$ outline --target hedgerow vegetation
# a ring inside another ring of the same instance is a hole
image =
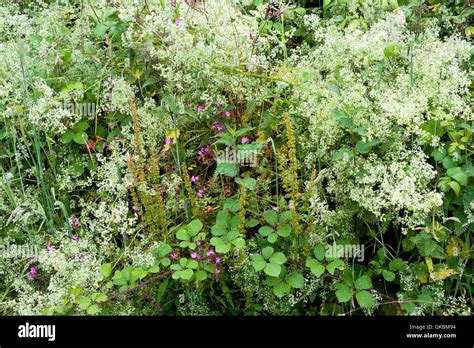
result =
[[[326,0],[322,1],[202,0],[19,0],[2,2],[0,9],[0,246],[0,314],[11,315],[470,315],[473,302],[472,234],[474,218],[473,153],[471,7],[468,0]]]

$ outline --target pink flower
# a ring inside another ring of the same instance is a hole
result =
[[[275,211],[279,211],[279,207],[278,206],[274,206],[271,208]]]
[[[228,111],[226,111],[225,114],[226,117],[230,117],[231,113]]]
[[[216,256],[215,259],[215,263],[218,264],[221,262],[221,258],[218,256]]]
[[[223,130],[223,128],[221,124],[217,122],[214,122],[213,126],[212,127],[213,130],[219,131]]]
[[[71,224],[74,228],[78,228],[82,225],[81,224],[78,218],[74,215],[72,215],[70,219],[71,220]]]
[[[204,110],[204,106],[200,105],[197,106],[197,111],[200,112],[202,112]]]
[[[192,182],[198,182],[199,180],[199,176],[192,176],[191,179]]]
[[[197,193],[197,196],[200,198],[202,198],[204,193],[204,190],[203,189],[199,189]]]
[[[249,140],[247,137],[242,137],[241,142],[243,144],[247,143]]]
[[[28,280],[32,280],[37,276],[38,272],[36,268],[37,267],[32,266],[29,273],[28,278]]]
[[[47,246],[47,250],[54,251],[55,251],[54,247],[52,246],[51,242],[48,242],[46,248]]]
[[[221,270],[219,269],[215,269],[214,273],[215,271],[215,274],[217,274],[221,273]]]
[[[172,259],[176,259],[177,258],[177,254],[176,253],[173,253],[169,254],[169,257]]]
[[[77,241],[81,240],[80,239],[78,235],[76,235],[72,237],[72,240],[77,242]]]
[[[179,18],[177,18],[175,22],[176,26],[179,26],[183,21],[183,19]]]
[[[139,208],[138,207],[134,205],[133,207],[132,205],[132,209],[135,213],[138,212]]]
[[[221,107],[222,105],[222,103],[220,102],[216,102],[215,105],[217,107]]]
[[[171,138],[166,138],[165,141],[166,146],[167,145],[171,144]]]
[[[215,254],[213,249],[211,249],[213,248],[209,249],[206,253],[207,256],[209,257]]]

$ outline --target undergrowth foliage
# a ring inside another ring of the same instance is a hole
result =
[[[4,2],[0,7],[0,167],[0,314],[101,315],[470,315],[473,302],[472,236],[474,219],[472,83],[472,28],[468,22],[473,11],[468,1],[389,0],[385,1],[184,1],[139,0],[127,1],[32,1]]]

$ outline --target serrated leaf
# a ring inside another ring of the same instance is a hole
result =
[[[369,292],[365,290],[361,291],[356,293],[356,298],[359,305],[363,308],[371,308],[374,306],[375,302],[374,296]]]
[[[355,281],[355,288],[359,290],[362,290],[369,289],[372,287],[372,283],[371,279],[368,275],[364,275],[360,277]]]
[[[339,286],[337,290],[336,291],[336,296],[339,302],[341,303],[348,302],[352,297],[352,291],[347,285],[343,284],[339,284]]]

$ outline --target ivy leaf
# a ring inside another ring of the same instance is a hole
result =
[[[298,272],[293,272],[288,276],[287,280],[288,284],[292,286],[293,288],[297,288],[298,289],[303,287],[304,283],[304,277]]]
[[[355,288],[359,290],[361,290],[370,289],[372,286],[372,282],[369,276],[365,275],[364,275],[360,277],[355,281]]]
[[[364,290],[356,293],[356,298],[359,305],[363,308],[370,308],[374,306],[375,302],[375,300],[373,296],[369,291]]]

